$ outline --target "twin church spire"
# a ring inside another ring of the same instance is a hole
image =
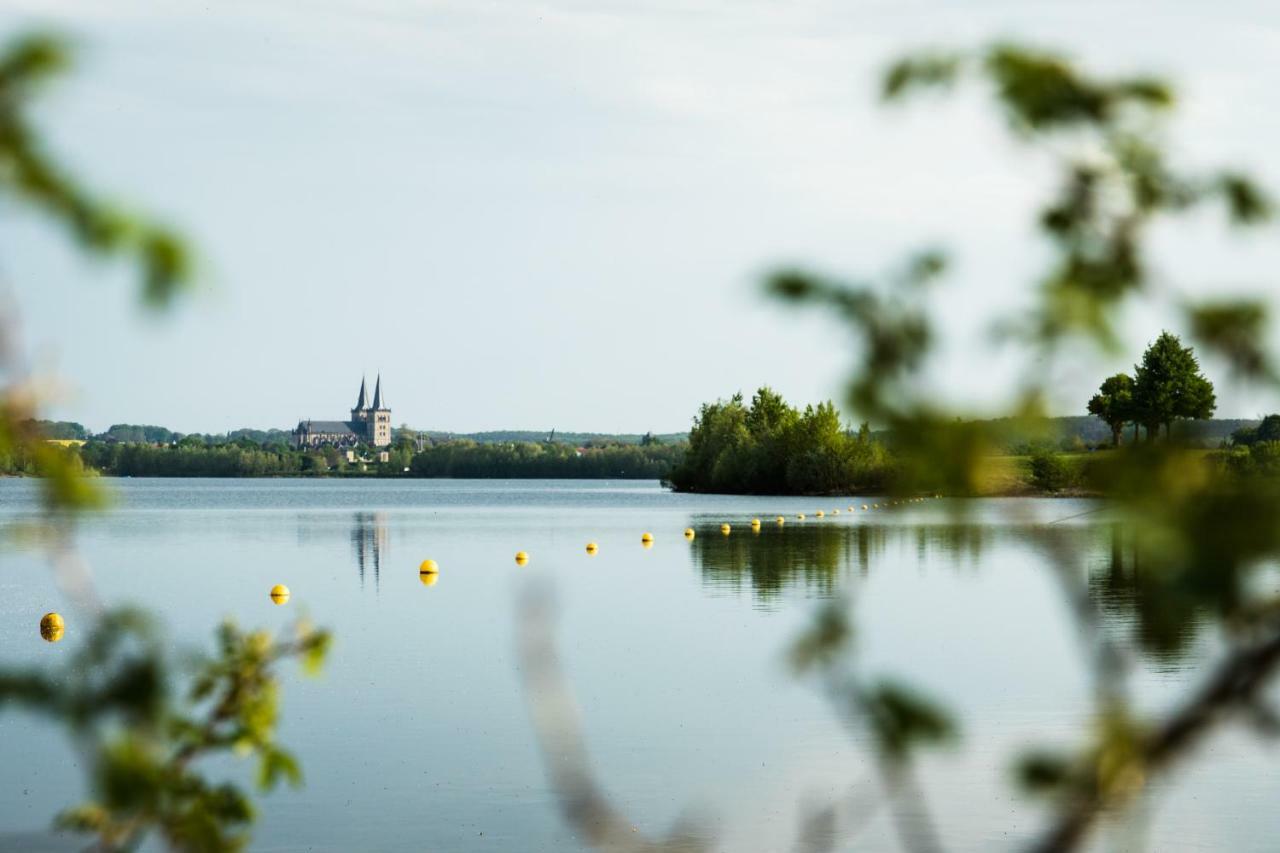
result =
[[[384,403],[381,395],[380,374],[377,375],[374,394],[372,405],[370,404],[367,391],[366,379],[362,377],[357,404],[353,409],[353,412],[377,411],[389,408]]]

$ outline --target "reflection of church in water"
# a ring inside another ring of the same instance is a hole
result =
[[[362,588],[365,582],[366,574],[371,572],[376,590],[379,586],[381,564],[388,551],[389,534],[384,513],[372,512],[356,512],[354,518],[351,533],[351,542]]]

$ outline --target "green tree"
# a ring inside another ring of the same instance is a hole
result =
[[[1099,390],[1089,401],[1087,405],[1088,412],[1100,418],[1112,430],[1113,446],[1119,447],[1123,429],[1126,423],[1133,420],[1135,413],[1133,391],[1134,383],[1132,378],[1124,373],[1118,373],[1104,380]]]
[[[1166,437],[1170,436],[1173,422],[1179,419],[1208,419],[1217,407],[1213,384],[1201,374],[1199,364],[1191,347],[1183,346],[1179,338],[1165,331],[1144,352],[1141,363],[1135,367],[1133,398],[1136,416],[1147,429],[1149,439],[1154,439],[1161,425],[1165,427]]]
[[[1257,443],[1272,442],[1280,442],[1280,414],[1271,414],[1264,417],[1257,427],[1244,427],[1233,432],[1231,436],[1231,444],[1238,446],[1249,446]]]

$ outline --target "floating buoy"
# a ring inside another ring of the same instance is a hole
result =
[[[833,509],[832,514],[833,515],[838,515],[840,514],[840,510],[838,509]]]
[[[62,616],[56,612],[49,612],[42,617],[39,624],[39,629],[41,637],[48,642],[52,643],[60,641],[63,637],[65,633],[65,624]]]
[[[797,519],[800,520],[805,520],[806,516],[802,513],[798,513],[800,514],[797,514]]]
[[[684,536],[687,540],[691,540],[695,538],[695,532],[693,528],[686,528],[684,531]]]
[[[420,582],[425,586],[429,587],[434,585],[438,582],[439,576],[439,572],[421,572],[419,576]]]
[[[759,518],[753,518],[750,523],[751,527],[757,529],[761,526],[761,522]]]
[[[866,504],[862,504],[861,507],[861,509],[865,511],[866,510],[868,509],[868,505]]]
[[[597,543],[593,542],[588,542],[586,546],[586,553],[589,555],[593,555],[597,553],[598,549]]]
[[[785,520],[784,516],[777,516],[776,523],[780,526],[785,525]]]
[[[722,534],[727,535],[731,534],[731,525],[727,523],[722,523],[720,527]]]
[[[438,566],[435,560],[429,559],[425,559],[420,565],[419,570],[420,574],[434,574],[438,572]]]
[[[855,511],[855,507],[851,504],[848,508],[849,513],[850,512],[854,512]]]
[[[272,601],[277,605],[283,605],[290,599],[290,591],[287,586],[281,584],[277,584],[271,588],[269,595]]]
[[[529,555],[523,551],[518,551],[515,556],[515,563],[522,566],[528,563],[529,559]]]
[[[652,543],[654,538],[652,534],[648,532],[642,533],[641,540],[642,543]]]

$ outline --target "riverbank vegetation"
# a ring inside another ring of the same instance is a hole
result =
[[[521,442],[483,444],[471,441],[454,441],[431,444],[418,451],[412,441],[403,440],[385,449],[385,458],[376,448],[356,447],[349,456],[346,450],[331,447],[298,449],[280,443],[264,446],[245,438],[235,443],[209,445],[185,439],[173,445],[162,445],[91,441],[79,448],[79,456],[88,468],[109,476],[150,477],[259,477],[330,476],[497,478],[626,479],[662,479],[682,456],[683,446],[658,443],[589,445],[581,447],[555,442]]]

